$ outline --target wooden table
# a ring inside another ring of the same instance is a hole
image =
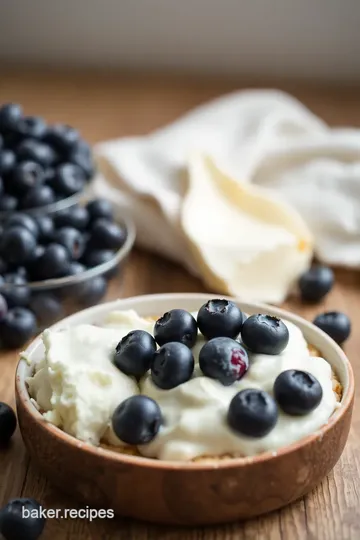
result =
[[[29,114],[42,114],[50,121],[61,121],[76,125],[91,142],[119,136],[145,133],[173,119],[197,104],[228,91],[253,84],[240,81],[145,75],[141,76],[106,73],[54,73],[50,71],[25,71],[8,69],[2,71],[0,82],[0,102],[9,101],[21,102]],[[352,431],[345,452],[334,470],[314,492],[291,506],[267,516],[244,523],[212,528],[184,529],[153,526],[119,519],[88,522],[84,520],[48,520],[42,539],[61,540],[101,540],[148,540],[158,538],[164,540],[278,540],[347,540],[360,538],[360,412],[355,408]],[[76,502],[64,496],[50,486],[43,476],[30,462],[18,431],[9,450],[0,452],[0,504],[20,495],[34,497],[47,508],[78,508]],[[179,267],[140,251],[134,251],[127,266],[123,280],[113,284],[108,298],[148,293],[205,291],[202,284]],[[277,84],[291,92],[332,125],[360,125],[359,88],[334,88],[295,84]],[[307,308],[293,302],[285,305],[309,319],[319,310],[330,308],[344,310],[353,320],[353,334],[346,347],[357,377],[360,377],[360,333],[356,330],[360,321],[360,274],[355,272],[337,271],[337,285],[321,307]],[[0,354],[0,400],[14,404],[13,387],[17,353]]]

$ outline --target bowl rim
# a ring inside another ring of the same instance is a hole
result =
[[[93,446],[70,435],[50,423],[46,422],[35,406],[28,392],[25,380],[21,373],[25,353],[31,354],[41,341],[41,335],[37,336],[20,356],[15,375],[15,386],[17,397],[42,430],[46,431],[48,435],[52,436],[73,447],[74,451],[84,451],[94,456],[101,457],[115,464],[125,464],[162,470],[204,471],[209,470],[229,469],[258,464],[282,457],[298,451],[315,441],[319,440],[339,422],[352,404],[354,397],[354,375],[350,362],[342,349],[324,332],[298,315],[294,314],[289,311],[262,303],[242,302],[240,298],[220,295],[223,298],[231,300],[243,306],[251,306],[252,310],[269,313],[294,323],[298,323],[319,334],[335,352],[344,366],[347,374],[348,382],[347,387],[342,397],[341,406],[332,414],[327,423],[315,432],[276,451],[269,451],[255,456],[237,457],[226,460],[214,459],[203,461],[167,461],[122,453],[101,447]],[[58,330],[64,323],[69,324],[80,314],[85,314],[90,318],[98,312],[102,313],[116,309],[121,309],[121,301],[134,302],[134,309],[145,300],[175,300],[193,300],[197,299],[201,302],[212,298],[219,297],[219,294],[205,293],[162,293],[164,294],[143,295],[119,299],[82,310],[63,319],[49,328]]]

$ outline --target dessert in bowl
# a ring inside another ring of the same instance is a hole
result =
[[[234,319],[219,330],[222,321],[212,329],[199,315],[194,336],[193,316],[211,297],[204,295],[160,295],[121,300],[86,310],[70,317],[44,333],[45,350],[40,337],[28,348],[19,364],[16,383],[19,420],[25,443],[31,454],[54,482],[92,504],[112,507],[120,514],[158,522],[193,524],[216,523],[253,516],[283,506],[307,492],[334,466],[346,442],[350,423],[353,395],[353,377],[348,361],[339,347],[321,331],[299,318],[281,310],[260,305],[240,304],[241,310],[249,316],[245,323],[238,318],[239,310],[234,304]],[[128,373],[132,347],[117,345],[131,330],[155,333],[158,344],[150,371],[146,370],[148,345],[144,345],[145,352],[136,364],[137,379]],[[185,321],[176,320],[175,330],[185,324],[187,330],[182,350],[169,351],[169,340],[178,337],[169,330],[167,318],[155,324],[153,319],[172,309],[182,309],[189,313]],[[279,325],[280,333],[265,352],[257,349],[260,337],[253,332],[262,328],[264,321]],[[305,388],[295,404],[288,396],[297,392],[296,384],[305,377]],[[232,362],[226,363],[227,339],[232,341]],[[310,356],[308,344],[320,351],[322,356]],[[251,314],[264,314],[259,328]],[[223,339],[222,348],[211,349],[218,339]],[[290,370],[306,374],[290,377]],[[170,357],[173,369],[166,369]],[[206,336],[201,338],[197,325]],[[50,372],[50,390],[46,385]]]

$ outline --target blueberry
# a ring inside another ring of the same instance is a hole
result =
[[[45,246],[41,245],[38,244],[35,249],[30,260],[29,261],[26,266],[27,271],[32,281],[36,281],[40,279],[41,279],[38,274],[38,270],[40,267],[40,273],[41,271],[41,264],[39,264],[40,259],[43,255],[45,251]]]
[[[57,320],[61,318],[63,310],[61,303],[55,295],[50,293],[36,293],[31,297],[30,302],[30,308],[35,315],[40,326],[47,326],[51,324]]]
[[[16,163],[16,157],[14,152],[8,149],[2,149],[0,153],[0,174],[6,175],[13,171],[14,168]]]
[[[319,315],[313,320],[313,324],[319,328],[331,337],[336,343],[341,344],[346,341],[349,337],[351,332],[351,322],[348,316],[341,312],[335,311],[330,312],[326,312]]]
[[[0,257],[0,275],[2,275],[7,272],[8,268],[8,264],[5,261],[3,257]]]
[[[332,288],[334,283],[334,274],[330,267],[318,265],[311,268],[300,277],[299,283],[299,287],[302,300],[309,302],[318,302],[325,297]]]
[[[71,227],[63,227],[54,232],[53,239],[54,242],[63,245],[68,251],[71,259],[76,260],[80,259],[84,252],[85,247],[85,243],[83,235],[76,229]]]
[[[159,431],[162,421],[162,416],[161,411],[157,403],[152,399],[144,395],[137,395],[124,400],[115,410],[112,419],[112,426],[115,433],[119,439],[128,444],[133,445],[139,445],[148,443],[153,440]]]
[[[39,242],[46,243],[50,241],[54,232],[54,224],[53,220],[50,216],[44,215],[39,216],[35,216],[34,220],[37,226],[39,234]]]
[[[63,196],[67,197],[75,194],[82,191],[85,185],[85,177],[83,171],[76,165],[70,163],[66,163],[61,165],[56,168],[54,178],[48,181],[48,184],[53,188],[55,192]]]
[[[108,200],[99,198],[100,199],[95,199],[88,203],[87,206],[88,213],[90,217],[90,222],[94,222],[99,219],[103,218],[111,221],[114,219],[113,208],[111,204]]]
[[[0,288],[1,293],[5,299],[9,307],[27,306],[30,298],[30,291],[25,278],[16,273],[11,274],[6,274],[4,277],[4,281]]]
[[[245,389],[236,394],[231,401],[228,409],[227,420],[230,427],[236,432],[247,437],[260,438],[266,436],[274,427],[278,418],[278,412],[276,404],[273,398],[264,391],[256,389]]]
[[[237,337],[241,329],[243,322],[242,312],[233,302],[222,299],[214,299],[209,301],[200,308],[197,318],[197,323],[201,333],[208,339],[211,339],[217,337],[226,337],[233,338]]]
[[[114,363],[121,371],[127,375],[141,378],[150,368],[150,366],[156,351],[156,343],[153,337],[148,332],[141,330],[133,330],[121,339],[116,348],[114,358]]]
[[[201,348],[199,356],[199,366],[205,376],[215,379],[222,383],[224,386],[228,386],[241,379],[246,372],[249,366],[249,362],[247,353],[240,343],[228,337],[218,337],[210,340]]]
[[[5,299],[3,295],[1,293],[0,295],[0,322],[6,316],[8,309],[8,307]]]
[[[49,279],[61,277],[67,274],[70,259],[68,250],[62,245],[55,243],[51,243],[46,246],[42,255],[37,259],[36,272],[40,279]]]
[[[3,105],[0,109],[0,132],[5,133],[3,132],[14,130],[23,116],[23,112],[21,106],[17,104],[12,103],[8,103]]]
[[[76,285],[76,299],[81,305],[85,307],[93,305],[99,302],[105,295],[107,291],[107,281],[103,276],[99,275],[85,281]]]
[[[261,354],[276,355],[281,353],[287,346],[289,339],[289,331],[285,324],[278,318],[273,316],[261,314],[249,316],[243,325],[241,332],[242,341],[246,347],[254,353]]]
[[[15,431],[17,423],[16,417],[14,412],[12,408],[8,405],[6,403],[0,402],[0,445],[7,445]]]
[[[28,209],[42,207],[49,205],[55,202],[54,192],[49,186],[45,185],[41,185],[33,188],[29,190],[26,194],[21,200],[21,205],[23,209]]]
[[[2,194],[0,198],[0,211],[5,212],[10,212],[15,211],[18,205],[18,201],[17,201],[16,197],[13,196],[8,194]]]
[[[94,267],[108,262],[114,258],[114,253],[110,250],[103,250],[97,249],[99,250],[86,250],[83,260],[86,266],[90,267]]]
[[[27,138],[42,139],[46,132],[46,125],[41,117],[33,116],[27,116],[20,119],[16,124],[14,131],[23,138]]]
[[[35,333],[37,328],[35,316],[31,311],[23,307],[16,307],[11,309],[10,309],[5,317],[0,323],[0,337],[3,344],[8,348],[21,348]]]
[[[27,193],[31,189],[38,186],[42,183],[44,176],[44,172],[43,168],[39,164],[32,161],[25,161],[16,165],[13,171],[13,175],[11,185],[11,192],[17,195],[21,195]]]
[[[179,342],[184,344],[191,348],[195,345],[197,336],[197,325],[193,316],[188,312],[182,309],[173,309],[166,313],[156,321],[154,328],[154,335],[155,339],[160,346],[168,342]]]
[[[291,369],[282,372],[275,380],[273,392],[276,401],[281,409],[287,414],[295,416],[305,415],[317,408],[321,401],[323,393],[321,385],[313,375],[307,372],[298,370]]]
[[[48,127],[47,132],[44,139],[49,144],[55,147],[60,152],[65,152],[71,150],[78,141],[79,139],[79,132],[75,129],[70,126],[63,124],[56,124]]]
[[[74,275],[78,275],[86,271],[86,267],[82,264],[77,261],[72,261],[69,265],[67,271],[67,275],[69,276]]]
[[[14,273],[18,276],[20,276],[26,283],[28,280],[28,272],[25,266],[19,266],[14,269]]]
[[[77,205],[65,210],[60,212],[55,215],[54,220],[57,228],[64,227],[73,227],[81,231],[85,230],[87,226],[89,221],[89,217],[88,213],[87,208]]]
[[[194,358],[190,349],[184,344],[177,342],[170,342],[163,345],[155,352],[151,365],[151,378],[155,385],[163,389],[170,389],[178,386],[183,383],[187,382],[192,376],[194,368]]]
[[[14,265],[19,265],[25,263],[30,260],[33,252],[36,246],[36,240],[33,234],[26,228],[18,225],[19,226],[14,226],[5,230],[2,236],[0,246],[2,255],[7,262]]]
[[[97,220],[93,225],[91,233],[90,242],[91,246],[95,248],[102,249],[107,249],[116,250],[123,246],[125,242],[126,238],[126,230],[122,227],[117,224],[106,219],[102,218]]]
[[[27,214],[23,213],[14,213],[6,220],[4,225],[5,229],[9,229],[11,227],[18,226],[26,228],[37,239],[39,235],[39,228],[34,218],[33,218]]]
[[[90,180],[94,176],[95,172],[95,165],[92,156],[90,147],[83,141],[79,141],[73,148],[68,155],[68,161],[73,164],[81,168],[86,180]]]
[[[9,501],[7,504],[1,511],[0,516],[0,532],[3,536],[5,540],[37,540],[42,533],[46,522],[45,518],[41,516],[40,512],[41,508],[38,502],[33,499],[27,498],[19,498]]]
[[[0,199],[4,191],[4,184],[2,179],[0,176]]]
[[[32,161],[38,163],[45,168],[50,166],[54,164],[57,159],[57,155],[55,151],[48,145],[42,142],[32,139],[24,139],[19,145],[16,152],[18,161]]]

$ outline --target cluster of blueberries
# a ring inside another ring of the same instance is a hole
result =
[[[199,367],[205,376],[215,379],[227,387],[243,377],[249,366],[248,351],[257,354],[278,355],[285,349],[289,340],[289,329],[279,318],[263,314],[246,317],[233,302],[221,299],[212,299],[201,307],[196,320],[189,312],[181,309],[172,309],[155,322],[154,337],[144,330],[135,330],[126,335],[115,348],[114,363],[123,373],[140,378],[149,370],[152,382],[164,391],[176,387],[191,379],[194,369],[194,359],[191,348],[195,345],[199,331],[207,340],[199,352]],[[322,399],[322,386],[310,373],[298,370],[286,370],[278,376],[274,384],[274,398],[264,391],[256,389],[245,389],[235,395],[229,405],[227,420],[230,427],[237,433],[251,437],[264,437],[272,430],[278,420],[278,407],[288,415],[304,415],[315,409]],[[121,440],[129,444],[136,445],[148,443],[157,435],[163,420],[159,405],[152,399],[142,394],[128,398],[114,410],[112,421],[113,430]],[[241,342],[236,339],[241,335]]]
[[[112,271],[70,285],[49,289],[45,292],[36,292],[32,283],[69,276],[79,276],[88,269],[113,260],[115,253],[126,241],[127,230],[114,221],[112,206],[108,201],[101,199],[94,199],[85,206],[77,205],[57,213],[52,218],[48,215],[31,216],[25,213],[11,213],[0,227],[0,340],[6,348],[17,348],[22,346],[38,329],[50,324],[61,317],[64,297],[68,296],[82,308],[98,302],[106,294],[108,278],[112,276]]]
[[[63,124],[47,125],[41,117],[33,116],[25,116],[20,105],[11,103],[3,105],[0,109],[0,212],[12,212],[16,210],[26,210],[45,206],[67,198],[83,190],[89,180],[93,177],[95,170],[90,146],[80,136],[79,132],[73,128]]]

